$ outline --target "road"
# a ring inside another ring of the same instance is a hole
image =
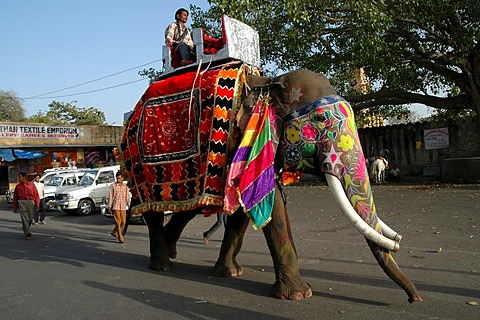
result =
[[[289,203],[288,207],[302,275],[313,288],[314,296],[302,301],[280,301],[270,297],[269,292],[274,280],[272,263],[261,231],[249,229],[239,259],[245,270],[243,277],[230,279],[211,277],[212,267],[217,258],[222,232],[215,233],[207,246],[202,242],[202,233],[216,220],[199,217],[188,225],[178,244],[178,257],[171,272],[159,273],[148,270],[149,245],[146,225],[132,225],[127,233],[125,245],[120,245],[109,234],[114,222],[97,213],[88,217],[70,216],[58,211],[47,212],[47,225],[32,226],[33,240],[23,238],[19,215],[12,213],[10,204],[0,203],[0,286],[0,313],[2,319],[301,319],[477,319],[480,314],[480,255],[479,242],[480,187],[476,185],[389,185],[372,187],[381,219],[403,234],[400,251],[394,255],[397,262],[413,280],[425,301],[409,305],[405,293],[388,278],[377,265],[364,240],[343,217],[325,186],[306,185],[286,188]]]

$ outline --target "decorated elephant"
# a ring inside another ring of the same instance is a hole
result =
[[[168,272],[172,267],[171,259],[177,256],[176,244],[186,224],[198,214],[210,215],[220,212],[229,214],[219,255],[213,271],[215,275],[230,277],[242,275],[243,270],[237,259],[248,226],[251,220],[255,229],[262,229],[274,263],[276,280],[271,293],[277,298],[298,300],[312,296],[312,289],[300,276],[295,248],[282,191],[283,185],[303,171],[324,176],[340,208],[363,235],[378,263],[387,275],[407,292],[409,302],[422,300],[415,286],[394,261],[391,252],[398,250],[401,237],[377,217],[365,161],[350,105],[336,93],[325,76],[306,70],[293,71],[274,78],[262,77],[258,70],[240,62],[233,61],[205,69],[193,70],[164,78],[149,87],[137,105],[127,122],[120,149],[132,194],[132,215],[143,214],[148,226],[150,242],[150,269]],[[175,212],[164,226],[164,212],[168,210]]]

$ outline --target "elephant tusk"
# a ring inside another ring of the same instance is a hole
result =
[[[325,174],[328,186],[329,186],[335,199],[340,208],[347,218],[362,235],[383,248],[396,252],[399,250],[399,243],[396,241],[388,238],[375,230],[363,220],[353,208],[345,194],[345,192],[338,178],[330,174]],[[389,228],[393,233],[394,231]]]
[[[390,239],[394,240],[394,241],[399,243],[402,239],[402,235],[392,229],[376,215],[381,228],[384,235]]]

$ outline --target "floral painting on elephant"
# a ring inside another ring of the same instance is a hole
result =
[[[238,96],[243,87],[245,69],[249,67],[242,63],[232,62],[208,69],[189,72],[173,76],[151,84],[137,104],[127,123],[120,147],[129,179],[129,183],[132,194],[132,214],[137,215],[147,211],[184,211],[207,205],[210,213],[223,210],[223,191],[227,156],[231,148],[238,144],[234,141],[228,141],[232,116],[238,107]]]

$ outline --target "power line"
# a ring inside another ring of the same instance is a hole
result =
[[[42,94],[37,95],[30,97],[24,98],[22,98],[26,100],[31,99],[44,99],[49,98],[51,97],[47,97],[41,98],[40,97],[54,93],[74,88],[81,86],[101,80],[110,77],[136,69],[142,67],[161,61],[163,60],[159,59],[150,62],[118,72],[105,76],[92,80],[76,85],[60,89]],[[107,88],[100,89],[91,91],[92,92],[104,90],[124,85],[136,82],[138,81],[133,81],[131,82],[114,86]],[[86,92],[84,93],[75,94],[60,96],[56,96],[59,97],[64,97],[81,94],[90,93],[91,92]]]
[[[141,81],[147,80],[147,78],[144,78],[136,80],[129,82],[120,84],[112,86],[94,90],[83,92],[65,95],[55,96],[39,97],[41,96],[36,97],[24,98],[25,99],[50,99],[67,97],[81,95],[90,93],[97,92],[114,88],[130,84],[135,83]]]

